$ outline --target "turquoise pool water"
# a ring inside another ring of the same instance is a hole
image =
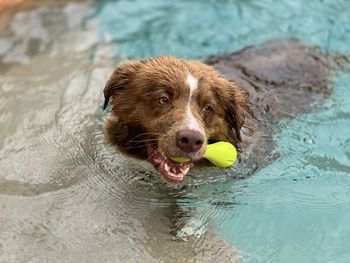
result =
[[[309,1],[295,0],[287,1],[259,0],[211,0],[207,1],[193,0],[167,1],[163,0],[145,1],[141,0],[125,1],[112,1],[104,0],[97,6],[94,18],[98,19],[100,36],[113,42],[115,55],[126,58],[143,58],[157,55],[170,54],[187,58],[204,59],[211,55],[226,51],[233,51],[249,45],[260,43],[272,38],[297,37],[307,43],[319,45],[326,51],[333,51],[348,52],[350,36],[349,16],[350,2],[343,0],[313,0]]]
[[[268,166],[261,169],[252,176],[243,180],[205,185],[192,190],[202,197],[194,203],[202,219],[216,226],[216,231],[240,250],[245,262],[350,262],[350,256],[350,80],[350,72],[344,72],[333,78],[334,94],[319,112],[300,116],[292,120],[279,123],[274,137],[278,147],[274,150],[282,156]],[[137,0],[133,1],[103,1],[97,7],[92,19],[98,19],[98,30],[100,37],[110,43],[116,57],[136,59],[165,54],[170,54],[186,58],[204,59],[211,55],[227,51],[233,51],[248,45],[261,43],[271,38],[281,38],[296,37],[307,43],[317,45],[325,52],[333,52],[350,53],[350,2],[346,0],[314,0],[310,1],[296,0],[275,1],[231,0],[203,1],[152,1]],[[185,207],[191,205],[183,201]],[[214,205],[219,203],[227,205]]]

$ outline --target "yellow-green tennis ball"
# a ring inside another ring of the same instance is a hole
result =
[[[236,161],[237,157],[237,152],[234,146],[227,142],[222,141],[207,145],[207,147],[206,151],[204,155],[204,158],[208,159],[211,163],[218,167],[225,168],[230,167]],[[181,157],[171,157],[171,159],[177,162],[186,162],[191,160],[189,158]]]
[[[190,161],[191,159],[184,157],[170,157],[170,159],[174,160],[174,161],[182,163]]]

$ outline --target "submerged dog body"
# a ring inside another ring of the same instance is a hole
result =
[[[248,156],[254,156],[245,161],[249,167],[262,167],[269,162],[267,156],[274,147],[272,136],[274,124],[283,118],[287,118],[312,110],[312,104],[330,94],[328,78],[332,69],[344,59],[323,55],[314,48],[305,45],[296,40],[272,41],[257,47],[249,47],[237,52],[209,59],[207,65],[200,62],[183,60],[172,57],[160,57],[142,61],[124,63],[115,70],[107,83],[104,91],[106,108],[109,101],[112,115],[106,118],[106,130],[109,141],[127,155],[151,162],[167,182],[183,182],[188,169],[194,165],[210,164],[201,159],[208,142],[221,141],[231,142]],[[182,164],[172,161],[168,157],[187,157],[192,160]],[[217,73],[216,68],[223,76]]]
[[[118,67],[107,82],[104,92],[105,98],[105,108],[110,99],[112,117],[107,118],[106,129],[109,141],[124,153],[137,158],[150,161],[158,170],[165,180],[173,182],[182,182],[189,169],[196,163],[201,162],[208,141],[227,141],[236,145],[241,139],[240,131],[249,111],[248,102],[246,96],[236,84],[221,77],[212,67],[196,61],[188,61],[170,57],[158,57],[149,60],[125,63]],[[186,157],[192,160],[184,163],[174,162],[168,157]]]

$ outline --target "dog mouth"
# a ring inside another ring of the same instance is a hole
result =
[[[184,162],[182,163],[176,162],[167,157],[164,152],[163,152],[154,145],[148,145],[147,148],[148,152],[149,160],[157,170],[161,176],[166,182],[175,183],[181,183],[185,181],[186,175],[191,167],[194,165],[192,161]]]

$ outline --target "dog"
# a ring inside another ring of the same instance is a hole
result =
[[[227,141],[236,146],[242,140],[240,131],[250,110],[246,95],[233,81],[229,81],[224,78],[212,67],[197,61],[185,60],[169,56],[162,56],[146,60],[124,63],[115,70],[105,86],[104,93],[105,98],[104,109],[110,100],[110,111],[115,118],[109,118],[106,123],[106,129],[109,142],[118,147],[120,151],[130,156],[151,162],[165,181],[175,183],[183,182],[189,169],[198,163],[205,165],[202,159],[208,142]],[[169,157],[188,157],[190,161],[182,163],[175,162]]]
[[[126,155],[149,162],[154,166],[165,181],[171,183],[183,183],[190,168],[194,166],[211,165],[202,158],[208,143],[219,141],[231,142],[242,154],[244,146],[251,145],[259,167],[266,161],[266,156],[273,148],[272,135],[273,125],[283,118],[310,111],[312,103],[326,94],[331,94],[327,79],[331,70],[330,59],[313,48],[305,45],[296,40],[282,40],[280,41],[271,41],[259,47],[249,47],[237,52],[219,57],[208,59],[207,64],[197,61],[180,59],[169,56],[162,56],[146,60],[126,62],[114,70],[104,89],[104,109],[110,104],[111,117],[106,118],[105,127],[108,141]],[[170,157],[188,157],[190,161],[183,163],[174,162]],[[216,70],[225,73],[225,78]]]

